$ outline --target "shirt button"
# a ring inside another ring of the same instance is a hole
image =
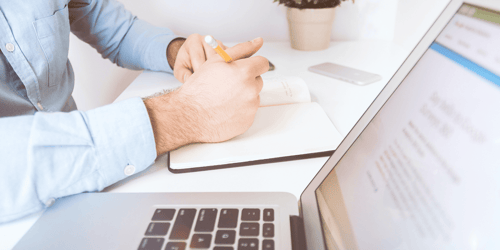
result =
[[[55,202],[55,199],[53,198],[48,199],[45,203],[45,204],[47,207],[51,207]]]
[[[7,51],[12,52],[15,50],[15,46],[11,43],[7,43],[5,47],[6,47]]]
[[[44,109],[40,102],[38,102],[37,105],[40,109],[41,110],[43,110]]]
[[[129,176],[135,173],[135,166],[131,165],[129,165],[125,167],[124,172],[126,176]]]

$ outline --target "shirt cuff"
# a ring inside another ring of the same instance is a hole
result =
[[[100,108],[88,111],[87,114],[89,125],[93,138],[99,164],[99,172],[102,177],[98,185],[98,189],[100,190],[116,182],[145,169],[153,163],[156,157],[156,148],[153,131],[149,116],[143,101],[139,98],[132,98],[124,101],[105,106]]]
[[[173,71],[169,65],[167,59],[167,48],[170,43],[177,36],[171,37],[173,36],[160,36],[150,43],[146,52],[146,56],[144,60],[148,68],[154,71],[161,71],[165,72],[172,73]]]
[[[126,68],[135,69],[144,69],[154,71],[161,71],[171,73],[173,72],[168,63],[166,56],[167,47],[172,40],[178,37],[170,29],[163,27],[156,27],[140,19],[135,19],[127,34],[120,45],[120,56],[119,65]]]

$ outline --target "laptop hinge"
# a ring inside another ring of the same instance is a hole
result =
[[[298,216],[290,216],[291,239],[292,243],[292,250],[307,250],[306,240],[304,227],[304,223],[302,218]]]

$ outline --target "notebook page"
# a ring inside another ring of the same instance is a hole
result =
[[[333,125],[319,104],[311,102],[305,103],[275,106],[259,108],[252,126],[243,134],[225,142],[217,143],[207,143],[191,144],[170,152],[170,168],[175,169],[182,169],[206,166],[214,166],[223,164],[243,162],[319,152],[335,150],[343,138]]]
[[[303,79],[297,77],[283,76],[277,76],[269,77],[263,76],[264,83],[260,95],[260,107],[296,103],[311,102],[310,94],[307,85]]]

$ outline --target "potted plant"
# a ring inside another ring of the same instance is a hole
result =
[[[284,4],[287,8],[287,17],[289,26],[291,45],[294,49],[311,51],[314,50],[323,50],[329,47],[331,31],[335,13],[335,9],[341,2],[347,0],[274,0],[274,2],[279,2],[279,4]]]

